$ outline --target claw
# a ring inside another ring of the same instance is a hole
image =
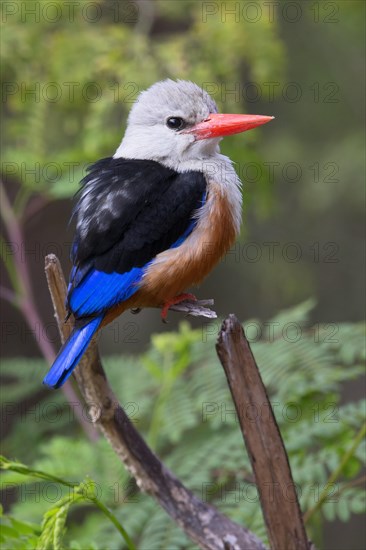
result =
[[[183,293],[165,302],[162,308],[161,315],[162,321],[167,324],[167,317],[169,308],[173,305],[175,305],[188,300],[193,301],[197,301],[197,298],[192,294],[187,293]]]

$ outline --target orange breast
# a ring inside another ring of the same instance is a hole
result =
[[[189,236],[179,247],[165,251],[159,254],[149,267],[143,277],[140,288],[130,299],[116,306],[109,311],[104,320],[103,325],[107,324],[128,309],[136,307],[157,307],[161,306],[170,299],[180,294],[190,287],[199,284],[208,274],[234,243],[237,233],[237,226],[229,201],[218,184],[210,182],[207,200],[194,230]]]
[[[139,301],[142,306],[158,306],[184,291],[190,286],[198,284],[203,280],[232,245],[236,237],[235,223],[228,201],[217,184],[210,183],[208,197],[202,213],[198,220],[197,226],[188,238],[177,248],[168,250],[158,255],[147,271],[143,278],[141,288],[139,292]]]

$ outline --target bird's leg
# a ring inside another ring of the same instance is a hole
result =
[[[178,295],[171,299],[166,301],[162,307],[161,314],[162,321],[167,324],[167,317],[169,308],[173,305],[175,305],[187,300],[193,301],[197,301],[197,299],[195,295],[188,293],[184,293]]]

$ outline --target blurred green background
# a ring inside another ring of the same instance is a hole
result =
[[[220,318],[232,311],[241,319],[272,319],[278,311],[313,298],[316,304],[308,313],[310,325],[329,323],[337,331],[341,322],[357,323],[364,318],[364,119],[364,79],[365,3],[349,0],[330,2],[240,2],[155,0],[129,2],[117,1],[2,1],[1,75],[2,81],[2,178],[6,195],[2,197],[3,240],[2,315],[2,357],[14,359],[15,363],[4,362],[6,387],[12,385],[11,368],[17,371],[17,396],[33,407],[46,396],[40,384],[47,365],[35,362],[31,391],[27,392],[29,381],[21,376],[27,363],[16,358],[49,358],[59,342],[43,271],[45,254],[56,252],[67,274],[71,266],[68,259],[72,230],[67,228],[73,196],[87,164],[114,153],[122,137],[130,107],[140,91],[166,77],[192,80],[212,94],[221,111],[275,115],[275,121],[261,129],[224,139],[221,150],[233,159],[244,186],[243,226],[240,240],[197,292],[199,298],[213,297]],[[169,329],[161,325],[158,310],[144,311],[138,317],[127,314],[105,331],[101,339],[101,355],[140,354],[147,350],[152,333],[176,330],[180,316],[171,313]],[[76,436],[78,427],[50,425],[38,438],[32,450],[23,451],[33,443],[17,415],[4,428],[4,452],[26,461],[38,457],[37,444],[56,433]],[[365,540],[360,521],[344,525],[333,524],[323,530],[322,548],[363,548]],[[358,382],[344,382],[338,391],[342,402],[352,402],[363,396],[363,385]],[[218,325],[205,327],[200,320],[190,323],[201,335],[217,332]]]

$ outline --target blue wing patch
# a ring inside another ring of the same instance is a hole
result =
[[[90,271],[77,287],[73,289],[69,297],[69,305],[74,314],[80,317],[94,314],[102,312],[111,307],[130,298],[139,288],[138,284],[141,280],[144,273],[145,267],[143,268],[134,268],[128,272],[122,274],[118,273],[105,273],[94,269]]]

